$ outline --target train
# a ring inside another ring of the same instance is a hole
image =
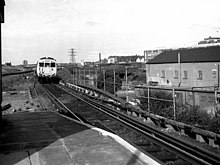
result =
[[[57,72],[57,63],[56,59],[55,59],[52,57],[44,57],[40,58],[37,62],[36,69],[36,75],[38,79],[38,81],[42,83],[44,82],[48,83],[46,82],[54,82],[58,81]]]

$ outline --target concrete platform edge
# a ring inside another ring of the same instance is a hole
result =
[[[69,117],[63,115],[58,113],[60,115],[69,120],[71,120],[80,124],[87,126],[89,128],[98,132],[103,136],[107,137],[108,136],[115,140],[118,143],[124,147],[138,158],[140,162],[153,165],[160,165],[160,163],[156,162],[160,160],[155,160],[150,157],[150,156],[145,154],[136,148],[126,141],[120,137],[112,133],[108,132],[104,130],[93,126],[85,123],[82,123]]]

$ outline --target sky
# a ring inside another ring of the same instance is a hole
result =
[[[27,60],[29,64],[34,64],[40,57],[49,56],[56,58],[59,63],[66,63],[70,62],[70,49],[74,48],[76,52],[76,62],[98,61],[100,52],[102,59],[115,55],[143,55],[144,50],[179,47],[183,47],[197,44],[201,40],[209,36],[216,37],[220,37],[220,12],[219,8],[220,4],[220,0],[5,0],[5,23],[2,24],[2,59],[3,63],[10,62],[14,65],[22,64],[23,60]]]

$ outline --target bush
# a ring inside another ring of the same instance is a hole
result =
[[[192,107],[194,106],[190,106],[176,105],[176,120],[180,122],[184,123],[214,132],[219,134],[220,132],[220,117],[214,117],[214,118],[203,109],[200,109],[202,108],[198,106]],[[172,118],[173,120],[173,103],[160,100],[158,100],[150,99],[150,112],[148,113],[151,113],[162,116],[168,118]],[[150,92],[150,97],[161,99],[172,100],[172,93],[166,91],[152,90]],[[139,105],[142,110],[148,110],[148,99],[146,98],[140,98],[140,105]],[[144,91],[143,95],[148,98],[147,92],[148,91]]]
[[[177,121],[179,121],[188,124],[201,127],[204,128],[206,128],[212,118],[210,114],[209,114],[204,110],[202,109],[198,106],[192,107],[194,106],[182,106],[181,108],[177,108]]]
[[[219,116],[214,118],[208,123],[207,129],[210,131],[220,134],[220,117]]]
[[[173,118],[173,103],[169,101],[161,100],[155,100],[157,99],[155,98],[160,99],[172,100],[172,93],[166,91],[156,90],[150,90],[150,98],[151,96],[150,103],[150,113],[152,113],[163,116],[169,118]],[[140,98],[140,105],[141,109],[146,110],[148,110],[148,100],[147,98]],[[147,97],[148,94],[147,90],[145,90],[143,95],[146,97]]]

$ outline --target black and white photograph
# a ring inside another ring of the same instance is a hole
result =
[[[1,66],[0,77],[0,100],[1,104],[0,121],[0,165],[161,165],[220,165],[220,8],[220,0],[214,0],[0,0],[0,62]]]

